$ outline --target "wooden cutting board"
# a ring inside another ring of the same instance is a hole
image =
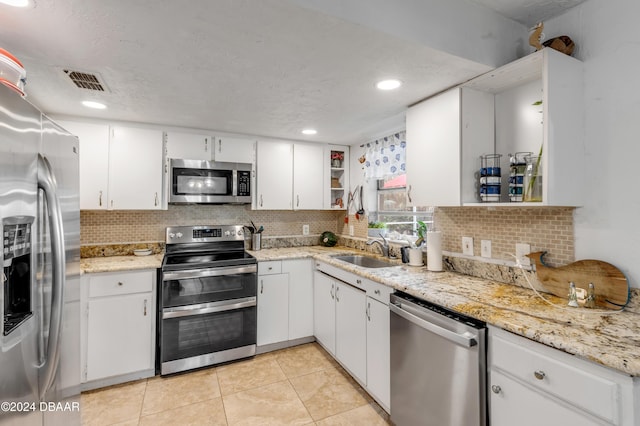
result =
[[[597,260],[582,260],[560,267],[549,267],[544,264],[543,257],[546,252],[537,252],[526,255],[535,262],[537,279],[548,292],[562,298],[568,299],[569,283],[574,282],[576,287],[587,290],[589,282],[594,284],[597,307],[608,309],[619,309],[627,304],[630,296],[629,282],[622,272],[612,264]]]

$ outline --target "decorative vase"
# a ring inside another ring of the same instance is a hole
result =
[[[524,159],[526,160],[526,165],[523,183],[524,187],[523,202],[542,202],[543,198],[542,179],[543,181],[543,171],[540,156],[528,156]]]
[[[338,159],[332,159],[331,162],[331,166],[334,168],[340,168],[341,166],[341,161]]]

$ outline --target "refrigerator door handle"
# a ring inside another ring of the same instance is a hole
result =
[[[41,401],[52,385],[56,376],[60,353],[60,337],[62,317],[64,283],[66,272],[66,266],[63,224],[61,209],[57,192],[57,183],[50,164],[46,158],[38,154],[38,188],[42,189],[49,214],[48,218],[51,235],[52,277],[51,314],[49,329],[49,336],[45,359],[41,367],[43,371],[42,375],[43,381],[40,387],[40,395]],[[44,334],[44,329],[39,331]]]

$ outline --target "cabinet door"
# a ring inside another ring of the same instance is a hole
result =
[[[388,306],[370,297],[367,297],[367,358],[367,381],[366,379],[367,388],[372,395],[378,399],[382,406],[388,410],[390,406],[390,315]]]
[[[288,142],[266,141],[259,141],[257,145],[257,189],[256,208],[262,210],[292,210],[293,173],[293,144]]]
[[[163,154],[162,131],[154,130],[124,127],[113,127],[109,150],[109,209],[118,210],[136,209],[157,210],[162,209],[163,205]]]
[[[572,409],[549,396],[534,390],[493,369],[490,374],[490,388],[489,393],[490,397],[490,418],[492,426],[510,426],[514,425],[525,426],[553,425],[574,426],[585,426],[602,424],[589,417],[579,413],[579,409]]]
[[[320,144],[295,144],[293,154],[293,208],[303,210],[321,210],[324,206],[323,199],[325,162],[324,159],[324,146]]]
[[[167,158],[173,158],[210,161],[212,157],[211,153],[212,137],[208,135],[186,133],[174,132],[166,132],[166,154]]]
[[[313,324],[313,261],[309,259],[301,259],[297,260],[288,260],[282,262],[282,271],[289,274],[289,340],[312,336],[314,335]]]
[[[336,357],[345,367],[352,374],[362,383],[366,385],[366,339],[366,296],[365,292],[341,282],[337,282],[335,295],[336,305]]]
[[[138,294],[90,299],[88,303],[88,320],[87,331],[88,335],[87,352],[87,381],[99,379],[136,372],[153,368],[153,350],[152,321],[156,321],[151,308],[152,298],[151,292]]]
[[[255,140],[251,139],[224,137],[218,137],[215,139],[214,154],[214,160],[218,162],[247,163],[254,163],[255,144]]]
[[[260,276],[258,281],[257,318],[257,345],[260,346],[284,341],[288,340],[288,289],[289,285],[288,274],[275,274],[271,275]]]
[[[428,99],[408,109],[406,116],[406,129],[407,145],[406,160],[408,201],[415,206],[461,206],[461,186],[460,95],[460,88],[455,88],[436,96]]]
[[[79,158],[80,210],[107,210],[108,196],[107,192],[108,186],[109,162],[109,126],[104,124],[97,124],[77,122],[57,121],[61,126],[79,138]]]
[[[335,300],[336,283],[334,280],[320,272],[315,271],[314,276],[314,334],[316,338],[323,346],[328,351],[335,356],[335,335],[336,331]]]

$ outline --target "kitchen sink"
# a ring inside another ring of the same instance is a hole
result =
[[[359,266],[367,268],[382,268],[386,267],[397,266],[395,264],[387,261],[374,258],[366,256],[358,255],[343,255],[339,256],[334,256],[335,259],[343,261]]]

